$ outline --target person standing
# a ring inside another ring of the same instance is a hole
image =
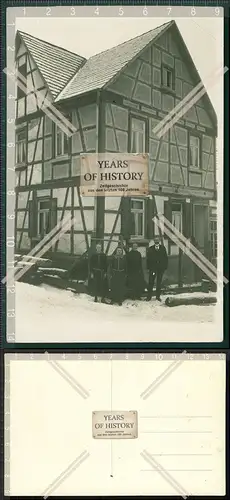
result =
[[[152,296],[152,292],[155,280],[156,278],[156,300],[161,301],[160,294],[161,296],[161,288],[163,275],[168,265],[168,258],[166,250],[164,246],[160,242],[160,238],[155,238],[153,246],[149,247],[147,254],[147,268],[149,271],[149,276],[148,293],[147,300],[151,300]]]
[[[106,290],[107,270],[107,259],[106,255],[102,251],[102,245],[99,243],[97,243],[96,248],[96,252],[91,256],[90,263],[90,273],[93,283],[94,301],[98,303],[98,298],[100,298],[103,303],[105,299]]]
[[[116,251],[111,260],[110,270],[111,280],[111,295],[112,303],[117,303],[121,306],[124,300],[125,296],[126,283],[127,269],[126,258],[123,253],[123,249],[119,246]]]
[[[128,284],[128,288],[130,291],[132,300],[139,300],[144,289],[145,285],[142,264],[142,258],[141,254],[138,250],[138,246],[137,243],[133,243],[132,248],[128,254],[127,252],[127,266]]]

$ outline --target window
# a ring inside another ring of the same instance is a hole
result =
[[[144,200],[139,200],[131,199],[131,236],[134,237],[139,237],[144,238],[144,222],[145,224],[144,217]]]
[[[163,66],[162,71],[162,82],[163,86],[169,89],[173,90],[174,88],[174,84],[173,71],[168,68]]]
[[[145,139],[146,125],[145,121],[136,118],[132,118],[131,121],[131,153],[140,153],[145,152],[146,143]]]
[[[49,234],[52,229],[57,225],[57,198],[49,198],[48,196],[43,198],[39,198],[33,197],[33,199],[29,201],[28,212],[29,210],[29,218],[28,231],[30,239],[42,239],[45,235]]]
[[[24,79],[26,79],[27,73],[27,67],[26,62],[19,66],[18,65],[19,78],[20,82],[25,88],[23,91],[18,85],[17,88],[17,98],[19,99],[25,97],[26,93],[27,83]],[[20,77],[21,76],[24,78],[20,79]]]
[[[43,237],[50,232],[50,200],[41,200],[43,201],[38,201],[38,226],[37,224],[38,231],[38,235],[42,237]]]
[[[63,156],[68,154],[69,150],[69,143],[67,135],[58,127],[56,127],[56,156]]]
[[[200,167],[200,139],[198,136],[190,135],[189,140],[189,155],[190,167],[192,168],[199,169]]]
[[[210,231],[211,249],[211,257],[214,259],[218,258],[217,257],[217,220],[215,219],[211,219],[210,222]]]
[[[175,203],[173,203],[172,206],[172,225],[176,228],[177,232],[178,230],[181,234],[183,229],[182,224],[182,208],[181,204]]]
[[[26,162],[26,130],[25,128],[18,132],[16,134],[16,164],[21,164]]]

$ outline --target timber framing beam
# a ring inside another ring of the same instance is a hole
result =
[[[105,105],[102,99],[100,92],[98,90],[97,99],[97,122],[96,126],[97,132],[97,153],[103,153],[105,150]],[[96,238],[102,239],[104,235],[104,224],[105,202],[105,196],[96,196],[95,199],[95,230]]]

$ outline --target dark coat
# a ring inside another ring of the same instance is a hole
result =
[[[162,273],[167,269],[168,263],[168,258],[166,250],[164,246],[160,244],[159,250],[156,250],[155,245],[154,245],[150,247],[149,248],[147,252],[147,267],[149,271],[153,273],[162,272]]]
[[[144,278],[142,264],[142,258],[140,252],[137,250],[131,250],[127,255],[127,265],[128,283],[128,287],[134,295],[141,295],[141,294],[145,287],[145,283]]]
[[[99,270],[104,272],[105,274],[107,270],[107,258],[105,254],[103,253],[96,253],[92,255],[90,259],[90,272],[92,272],[93,273],[96,269],[97,271]]]
[[[96,253],[91,256],[89,264],[90,273],[93,275],[92,278],[92,291],[95,296],[104,297],[107,291],[107,279],[106,275],[107,271],[107,258],[105,254],[103,253]]]
[[[110,266],[111,284],[111,291],[112,299],[115,301],[120,302],[124,300],[126,284],[127,268],[127,264],[126,257],[124,256],[116,256],[116,255],[112,257]]]

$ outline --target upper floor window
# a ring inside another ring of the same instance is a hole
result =
[[[145,121],[140,119],[135,118],[131,118],[131,153],[140,153],[145,152],[146,146],[146,125]]]
[[[131,236],[136,238],[139,237],[144,238],[144,227],[145,221],[144,219],[145,215],[144,204],[144,200],[131,199],[131,232]]]
[[[68,154],[69,150],[69,143],[68,136],[58,127],[56,127],[56,152],[56,156],[63,156]]]
[[[174,88],[174,74],[172,70],[170,68],[163,66],[162,69],[162,85],[167,88],[171,90],[175,89]]]
[[[16,164],[21,164],[26,162],[26,130],[25,128],[16,133]]]
[[[200,167],[200,139],[198,136],[190,135],[189,140],[189,166],[192,168],[199,169]]]

